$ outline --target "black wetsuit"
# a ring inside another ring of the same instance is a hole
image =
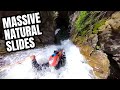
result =
[[[32,62],[33,67],[37,69],[38,70],[46,69],[46,67],[49,67],[49,62],[41,64],[41,65],[36,62],[38,61],[35,60],[33,61]],[[55,68],[56,70],[60,68],[62,64],[63,59],[62,62],[61,60],[60,60]],[[51,56],[55,56],[53,55],[56,54],[60,53],[56,51],[53,52],[55,53]],[[62,59],[65,57],[60,58]]]
[[[37,69],[38,70],[42,70],[43,68],[46,69],[46,67],[49,67],[49,62],[41,64],[41,65],[36,62],[38,61],[35,60],[33,61],[32,62],[33,67]]]

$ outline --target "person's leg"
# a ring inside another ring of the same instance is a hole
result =
[[[32,61],[32,63],[33,67],[37,69],[38,70],[42,70],[41,65],[38,64],[36,60]]]
[[[46,67],[49,67],[49,62],[45,63],[44,64],[43,62],[42,67],[46,69]]]

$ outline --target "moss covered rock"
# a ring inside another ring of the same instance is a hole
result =
[[[100,78],[105,79],[109,76],[110,72],[109,66],[110,67],[109,59],[108,59],[106,54],[102,51],[100,45],[98,44],[99,42],[99,33],[101,32],[99,28],[101,28],[104,24],[105,26],[106,20],[107,20],[109,16],[107,14],[107,18],[106,16],[107,12],[99,11],[80,11],[80,12],[76,12],[77,16],[75,20],[72,23],[73,27],[71,31],[71,39],[73,42],[75,44],[80,47],[80,50],[81,52],[85,57],[88,62],[88,64],[92,67],[93,67],[94,72],[97,77]],[[77,14],[79,13],[79,15]]]

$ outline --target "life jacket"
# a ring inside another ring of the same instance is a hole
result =
[[[54,53],[54,54],[50,56],[49,61],[49,65],[54,67],[58,64],[60,57],[58,54]]]

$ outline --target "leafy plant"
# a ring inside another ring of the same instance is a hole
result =
[[[83,28],[81,27],[83,22],[85,19],[85,18],[88,14],[88,12],[86,11],[80,11],[80,14],[78,18],[75,23],[75,26],[78,31],[79,31]]]

